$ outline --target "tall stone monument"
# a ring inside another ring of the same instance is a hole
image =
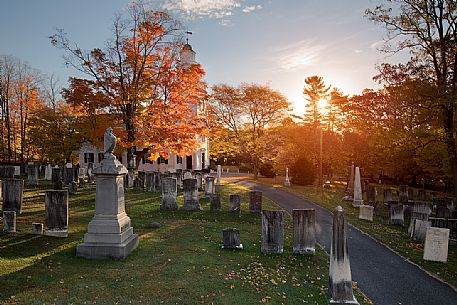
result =
[[[138,245],[138,235],[133,233],[133,227],[131,227],[131,222],[125,211],[123,176],[127,174],[127,170],[116,158],[113,154],[114,149],[116,145],[116,138],[112,131],[112,128],[107,128],[104,135],[104,160],[93,170],[97,180],[96,189],[95,215],[88,226],[88,231],[84,237],[84,243],[77,245],[77,255],[91,259],[122,259],[128,256]]]
[[[290,169],[286,168],[286,174],[285,179],[284,186],[289,186],[291,185],[289,177],[289,170]]]
[[[330,304],[359,304],[355,298],[352,289],[352,278],[349,258],[348,254],[347,233],[347,226],[343,210],[341,206],[338,206],[333,215],[333,230],[330,255],[329,284],[329,288]]]
[[[353,161],[350,168],[349,179],[347,185],[347,186],[346,190],[348,194],[352,194],[354,189],[354,172],[355,170],[354,163]]]
[[[220,185],[220,183],[222,172],[222,167],[221,165],[217,165],[217,172],[216,185]]]
[[[353,206],[355,207],[359,206],[363,204],[363,200],[362,187],[361,182],[360,171],[359,167],[356,167],[355,170],[354,187]]]

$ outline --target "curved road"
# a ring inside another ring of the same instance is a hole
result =
[[[348,241],[352,278],[366,295],[377,305],[457,305],[457,292],[445,284],[432,277],[376,241],[348,225]],[[326,210],[309,201],[287,192],[267,186],[244,181],[237,182],[254,190],[262,191],[264,195],[276,203],[291,214],[293,209],[314,208],[316,212],[316,236],[318,243],[322,245],[329,254],[330,250],[332,223],[332,214]]]

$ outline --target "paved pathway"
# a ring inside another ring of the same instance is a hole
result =
[[[414,265],[407,262],[401,257],[349,225],[348,231],[349,241],[348,241],[352,278],[366,295],[377,305],[457,305],[457,293],[448,286],[435,279]],[[292,209],[305,208],[314,208],[316,212],[316,226],[317,240],[329,254],[330,250],[332,223],[331,213],[309,201],[287,192],[267,186],[245,181],[237,182],[255,190],[261,190],[264,195],[286,210],[291,213]]]

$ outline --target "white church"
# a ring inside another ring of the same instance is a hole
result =
[[[154,172],[176,172],[176,170],[201,170],[209,168],[210,163],[209,156],[209,142],[207,138],[201,135],[196,134],[195,136],[197,140],[198,146],[191,155],[181,157],[170,153],[168,159],[161,157],[153,161],[148,160],[146,155],[139,161],[138,171]],[[80,167],[87,167],[91,161],[96,167],[103,159],[103,151],[96,146],[89,142],[84,142],[76,153],[77,153]],[[180,60],[182,66],[191,65],[196,63],[196,55],[188,41],[183,47],[180,53]],[[125,150],[121,156],[117,158],[127,167],[127,153]],[[204,110],[204,106],[194,109],[196,114]],[[143,147],[137,147],[137,151],[142,151]]]

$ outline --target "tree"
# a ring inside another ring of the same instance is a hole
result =
[[[105,50],[97,48],[90,51],[85,51],[69,41],[63,30],[59,30],[51,37],[51,43],[66,52],[65,59],[68,64],[89,76],[89,80],[79,81],[89,87],[93,95],[102,94],[109,100],[109,110],[125,125],[125,135],[121,135],[123,144],[127,148],[142,144],[149,146],[154,152],[178,151],[185,153],[195,142],[195,137],[181,131],[194,123],[198,125],[197,118],[191,123],[189,115],[196,103],[201,104],[203,100],[195,101],[195,97],[201,98],[204,87],[202,79],[204,72],[198,64],[187,67],[180,66],[178,51],[182,45],[182,33],[180,24],[166,13],[147,9],[142,2],[134,2],[129,8],[126,15],[118,15],[113,22],[113,38],[107,41]],[[128,149],[128,158],[129,166],[133,166],[133,149]],[[179,90],[192,89],[190,94]],[[157,122],[161,123],[160,130],[154,129],[158,127]],[[184,102],[186,96],[193,100]]]
[[[304,121],[310,122],[316,129],[321,123],[323,118],[322,109],[320,109],[319,101],[327,98],[330,87],[326,86],[322,77],[316,76],[312,76],[305,78],[305,85],[303,91],[305,98],[308,102],[305,107],[307,114],[303,117]]]
[[[396,85],[413,80],[420,81],[423,87],[416,92],[428,100],[426,106],[433,112],[437,112],[441,115],[439,122],[444,134],[444,142],[447,148],[447,153],[454,184],[454,192],[457,196],[457,155],[455,125],[457,70],[457,3],[451,0],[391,0],[390,5],[396,5],[396,9],[386,5],[382,5],[366,12],[368,18],[385,26],[390,39],[395,44],[386,46],[385,51],[396,52],[403,50],[409,50],[412,55],[411,61],[406,64],[392,65],[386,64],[381,66],[379,80],[391,85]]]

